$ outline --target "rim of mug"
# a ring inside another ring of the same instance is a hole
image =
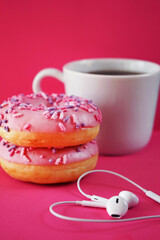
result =
[[[145,60],[138,59],[124,58],[85,58],[87,59],[82,59],[76,60],[66,63],[63,67],[63,71],[67,70],[68,71],[76,74],[85,75],[89,75],[97,77],[98,76],[102,78],[106,77],[117,78],[126,78],[130,77],[135,78],[142,76],[140,77],[149,76],[155,74],[160,74],[160,65],[157,63]],[[104,75],[96,74],[85,72],[80,71],[71,69],[71,66],[73,66],[73,64],[80,63],[90,62],[92,61],[96,61],[117,62],[134,62],[148,64],[152,65],[154,68],[152,71],[148,72],[141,73],[134,75],[129,74],[125,75],[108,75],[110,74]]]

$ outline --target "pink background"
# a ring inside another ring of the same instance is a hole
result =
[[[74,0],[34,0],[23,1],[17,0],[0,0],[0,102],[10,96],[20,93],[30,93],[32,89],[32,81],[37,72],[46,67],[55,67],[61,69],[65,63],[76,59],[103,57],[134,58],[152,61],[160,64],[160,0],[82,0],[78,1]],[[121,224],[114,225],[73,223],[55,219],[48,211],[49,205],[53,202],[67,200],[78,200],[82,199],[76,188],[76,183],[52,186],[42,186],[23,183],[12,179],[0,169],[0,240],[37,239],[110,239],[114,240],[148,239],[159,239],[159,220],[148,221],[139,223]],[[100,157],[97,167],[119,172],[140,184],[158,193],[159,189],[159,164],[160,154],[159,145],[160,139],[159,135],[160,125],[160,96],[159,98],[153,136],[148,146],[140,152],[129,156],[115,157]],[[128,217],[144,215],[158,214],[158,205],[150,200],[145,198],[143,194],[136,189],[124,184],[128,188],[139,194],[141,203],[134,211],[130,210]],[[112,185],[103,185],[98,181],[96,189],[104,196],[103,187],[108,188],[105,192],[111,196],[124,189],[123,184],[119,186],[115,180]],[[55,80],[48,78],[43,83],[43,88],[48,92],[64,92],[63,84]],[[105,217],[105,210],[92,210],[93,215],[99,218]],[[89,210],[84,211],[75,209],[76,215],[88,212],[88,217],[93,217]],[[68,207],[63,213],[70,215],[74,211]],[[89,186],[88,192],[94,188],[95,184]],[[104,175],[101,179],[103,183],[107,180]],[[152,171],[149,170],[152,165]]]
[[[109,57],[132,58],[142,59],[156,62],[160,64],[160,13],[159,15],[160,4],[160,0],[142,0],[138,1],[132,0],[83,0],[79,1],[71,0],[48,0],[44,1],[40,0],[29,1],[11,0],[0,0],[0,81],[3,87],[0,92],[0,101],[7,97],[20,92],[27,93],[32,91],[31,87],[32,81],[37,72],[46,67],[55,67],[61,69],[64,64],[70,61],[79,59],[97,57]],[[47,91],[60,92],[64,91],[63,85],[56,80],[51,79],[47,79],[44,84],[44,89]],[[160,110],[156,117],[155,129],[160,129]],[[157,108],[160,109],[160,100]]]

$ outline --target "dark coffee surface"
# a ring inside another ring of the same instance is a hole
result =
[[[90,74],[105,75],[123,75],[121,76],[126,75],[132,75],[145,74],[140,72],[127,71],[113,70],[96,70],[98,71],[94,71],[86,72]]]

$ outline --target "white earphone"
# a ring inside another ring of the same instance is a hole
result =
[[[85,173],[81,175],[77,181],[77,185],[78,189],[81,193],[83,195],[91,200],[92,201],[81,200],[83,201],[67,201],[54,203],[49,207],[50,211],[54,216],[67,220],[77,221],[90,222],[123,222],[130,221],[147,219],[152,218],[160,218],[160,215],[145,216],[133,218],[121,219],[127,212],[129,208],[131,208],[137,205],[139,201],[138,197],[136,195],[129,191],[121,191],[118,196],[114,196],[109,199],[108,199],[94,195],[89,195],[83,192],[80,186],[80,182],[83,177],[91,173],[98,172],[103,172],[112,174],[124,179],[134,185],[140,189],[149,197],[155,201],[159,203],[160,203],[160,196],[154,193],[143,188],[142,187],[131,180],[118,173],[107,170],[93,170]],[[83,206],[89,207],[106,208],[106,210],[109,216],[114,219],[86,219],[69,217],[59,214],[53,210],[53,206],[54,207],[61,204],[77,204]]]

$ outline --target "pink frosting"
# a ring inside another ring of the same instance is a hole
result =
[[[18,96],[14,96],[3,102],[0,106],[0,126],[9,132],[11,129],[21,131],[39,132],[43,133],[44,132],[49,133],[62,131],[63,132],[71,132],[83,128],[89,128],[94,127],[100,124],[101,120],[101,113],[97,106],[91,101],[84,99],[80,97],[71,96],[69,97],[63,94],[56,94],[48,95],[42,92],[43,93],[26,95],[20,94]]]
[[[98,154],[98,149],[95,139],[91,142],[78,146],[64,148],[60,149],[50,148],[35,148],[23,147],[17,146],[7,142],[7,141],[2,139],[0,143],[0,157],[5,160],[10,162],[28,165],[51,165],[68,164],[70,163],[82,161],[88,159],[97,154]]]

